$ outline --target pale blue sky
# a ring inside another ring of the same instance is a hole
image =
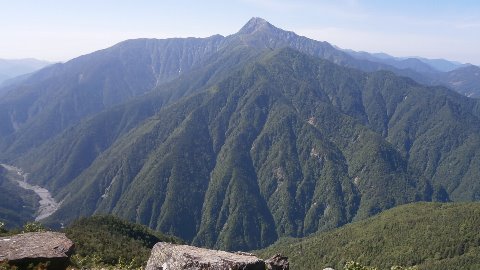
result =
[[[235,33],[252,17],[262,17],[277,26],[317,40],[326,41],[343,48],[373,52],[384,52],[397,56],[410,56],[414,55],[432,58],[440,58],[480,64],[480,1],[474,0],[319,0],[299,0],[295,1],[277,0],[233,0],[229,1],[211,0],[196,1],[104,0],[0,0],[0,58],[19,58],[32,57],[53,61],[64,61],[100,49],[108,47],[125,39],[144,37],[153,38],[186,37],[190,36],[204,37],[219,33],[225,35]]]

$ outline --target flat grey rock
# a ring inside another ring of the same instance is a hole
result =
[[[151,255],[147,264],[146,270],[204,270],[265,270],[265,262],[252,254],[240,252],[236,253],[232,253],[223,251],[212,250],[185,245],[178,245],[160,242],[156,244],[152,250]]]
[[[56,232],[35,232],[31,233],[26,233],[0,238],[0,262],[7,261],[12,264],[33,262],[50,261],[53,265],[57,264],[62,265],[66,262],[73,251],[74,245],[72,241],[65,236],[65,234]]]

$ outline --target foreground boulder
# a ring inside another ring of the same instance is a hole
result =
[[[69,263],[69,256],[72,254],[74,246],[73,242],[64,235],[66,234],[55,232],[34,232],[32,233],[27,233],[0,238],[0,262],[7,262],[12,265],[16,265],[21,269],[31,264],[35,265],[40,263],[44,263],[48,262],[48,269],[65,269]]]
[[[266,270],[266,262],[260,259],[253,254],[240,252],[234,253],[200,248],[184,245],[178,245],[160,242],[155,245],[147,264],[146,270],[218,270]],[[269,268],[272,269],[282,269],[280,268]]]

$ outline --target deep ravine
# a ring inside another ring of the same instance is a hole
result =
[[[15,176],[13,180],[18,183],[21,188],[34,191],[39,197],[39,207],[36,213],[35,217],[35,221],[39,221],[49,216],[55,212],[59,208],[60,204],[55,201],[48,189],[36,185],[32,185],[27,182],[28,177],[28,173],[23,172],[20,168],[5,164],[0,164],[2,166],[7,170],[13,175]]]

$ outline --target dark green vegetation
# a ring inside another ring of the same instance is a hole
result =
[[[364,72],[349,67],[371,71],[387,69],[414,77],[419,73],[354,58],[325,43],[313,41],[279,29],[260,19],[253,19],[236,34],[226,37],[215,36],[207,39],[139,40],[125,42],[111,48],[39,72],[0,101],[0,158],[29,171],[32,182],[48,187],[62,204],[60,209],[45,221],[51,225],[71,222],[78,217],[101,213],[112,213],[121,217],[182,238],[194,244],[224,249],[246,250],[264,247],[285,236],[301,237],[363,219],[395,206],[416,201],[470,201],[480,199],[480,102],[441,87],[428,87],[388,71]]]
[[[71,259],[71,266],[74,269],[88,269],[93,268],[98,269],[108,267],[114,267],[114,269],[137,269],[145,266],[150,255],[151,250],[156,243],[161,242],[167,242],[181,244],[181,240],[175,237],[166,235],[153,231],[145,226],[128,222],[113,216],[101,215],[97,215],[86,218],[81,218],[75,221],[63,230],[69,239],[73,241],[75,245],[75,249],[74,254]],[[38,232],[47,230],[39,222],[29,222],[24,225],[22,229],[5,230],[0,225],[0,235],[9,235],[28,232]],[[16,269],[8,266],[7,264],[0,264],[0,269]],[[43,264],[33,266],[28,269],[42,269]]]
[[[112,216],[93,216],[88,218],[82,218],[75,221],[64,230],[66,234],[75,244],[75,254],[72,261],[82,267],[88,267],[106,265],[118,265],[129,266],[133,268],[145,266],[150,255],[150,251],[157,242],[162,242],[181,243],[180,239],[155,232],[138,224],[133,224]]]
[[[462,153],[459,148],[466,146],[462,136],[478,142],[477,102],[441,88],[428,88],[386,72],[368,74],[334,65],[288,49],[263,54],[261,59],[224,78],[201,93],[183,99],[165,108],[119,139],[93,161],[91,165],[59,193],[59,199],[65,199],[63,206],[50,220],[69,220],[79,215],[87,215],[95,211],[109,212],[184,238],[196,244],[228,249],[250,249],[268,245],[280,236],[303,236],[318,231],[334,228],[355,220],[364,218],[397,205],[419,200],[426,200],[473,199],[477,192],[476,173],[455,180],[470,186],[468,190],[456,190],[462,185],[453,185],[449,177],[433,177],[438,168],[448,168],[447,174],[457,170],[444,161],[446,157]],[[440,156],[438,161],[429,159],[429,155]],[[471,165],[472,172],[478,167]]]
[[[454,270],[480,269],[480,208],[480,203],[418,203],[398,207],[384,212],[372,218],[346,225],[341,228],[326,232],[313,235],[304,239],[285,239],[258,253],[264,257],[279,252],[288,256],[292,269],[321,269],[328,266],[341,270],[346,261],[354,260],[363,264],[379,267],[379,269],[388,269],[393,265],[405,265],[410,266],[417,265],[418,269],[435,270],[449,269]]]
[[[45,263],[36,263],[38,264],[33,263],[26,265],[20,265],[22,266],[15,265],[11,265],[7,262],[0,262],[0,270],[20,270],[18,269],[25,270],[45,270],[49,269],[50,264],[49,262]]]

